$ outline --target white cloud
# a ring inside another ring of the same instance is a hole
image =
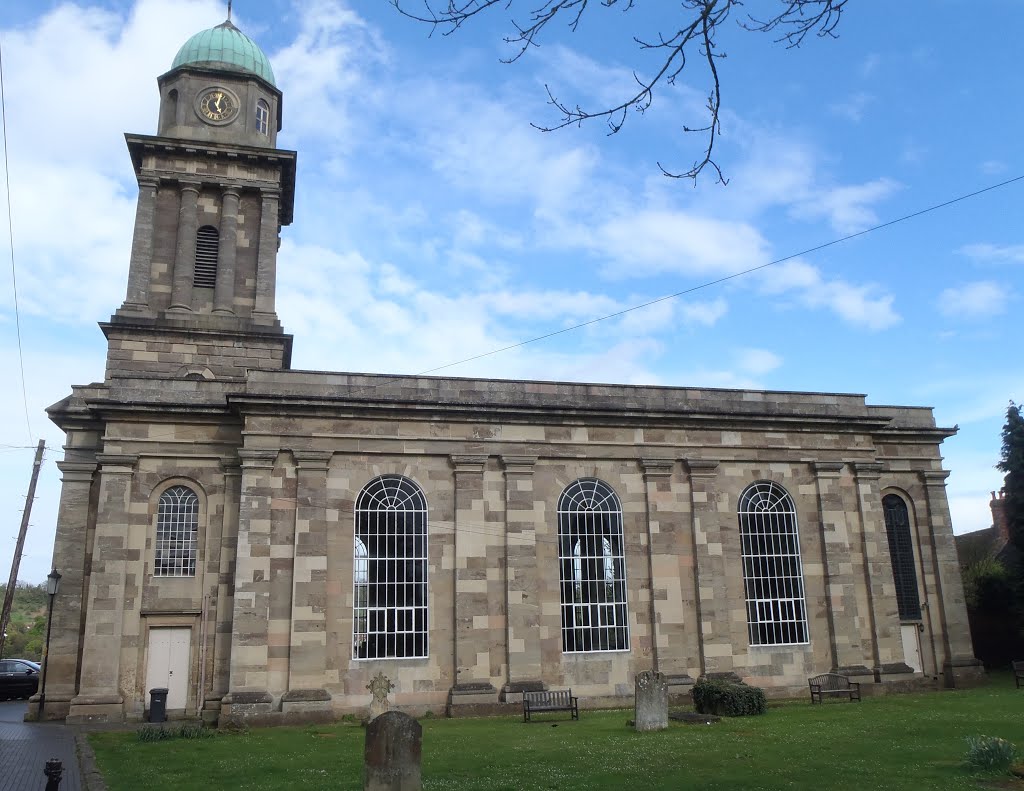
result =
[[[833,103],[829,105],[829,110],[834,114],[854,122],[860,122],[863,118],[864,112],[868,105],[872,103],[874,99],[873,95],[863,92],[859,92],[854,94],[842,101]]]
[[[794,207],[794,215],[803,218],[826,218],[836,231],[843,234],[855,233],[877,224],[880,220],[871,205],[883,201],[899,189],[900,185],[892,179],[882,177],[862,184],[843,186],[814,191]]]
[[[882,59],[878,53],[869,53],[864,59],[861,65],[860,70],[861,76],[866,77],[871,76],[877,69],[881,63]]]
[[[687,302],[679,306],[679,311],[687,323],[708,326],[712,326],[725,316],[728,310],[728,305],[724,299],[719,298],[709,302]]]
[[[1008,263],[1024,263],[1024,245],[996,245],[988,243],[977,243],[964,246],[958,252],[978,262]]]
[[[602,270],[611,277],[637,277],[667,272],[691,274],[730,274],[764,263],[767,255],[767,244],[759,232],[747,223],[716,220],[676,211],[650,209],[617,216],[600,225],[590,243],[594,252],[609,259]]]
[[[987,175],[997,175],[1005,172],[1008,168],[1007,163],[997,160],[986,160],[981,163],[980,170]]]
[[[978,281],[946,289],[939,295],[938,304],[941,313],[952,318],[975,319],[985,318],[1004,313],[1011,295],[1006,288],[992,281]]]
[[[782,358],[768,350],[751,348],[741,350],[738,354],[737,364],[739,369],[751,375],[762,375],[770,372],[781,366]]]
[[[305,0],[295,4],[302,25],[296,37],[286,48],[269,53],[278,86],[288,87],[283,118],[289,136],[296,136],[299,140],[325,142],[334,151],[350,151],[348,141],[352,134],[352,119],[364,117],[355,108],[374,100],[375,82],[365,74],[373,65],[389,58],[387,48],[355,12],[335,0]]]
[[[792,292],[803,305],[814,308],[827,308],[849,323],[873,330],[887,329],[902,320],[893,308],[894,296],[878,292],[878,288],[871,285],[853,285],[841,279],[826,281],[817,268],[798,258],[772,267],[762,273],[763,290],[769,294],[784,294]]]

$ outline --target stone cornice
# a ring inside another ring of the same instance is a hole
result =
[[[486,455],[475,455],[454,454],[448,457],[456,473],[475,473],[482,474],[483,470],[488,458]]]
[[[640,463],[642,467],[646,478],[668,477],[672,475],[675,464],[675,460],[670,458],[641,458]]]
[[[854,461],[852,465],[858,479],[871,480],[877,480],[882,474],[884,467],[881,463],[875,462],[858,462]]]
[[[720,462],[715,460],[701,459],[684,459],[685,463],[688,469],[691,478],[711,478],[716,475]]]
[[[87,462],[59,461],[55,463],[62,474],[62,482],[90,482],[99,466],[97,462]]]
[[[303,471],[326,471],[333,456],[333,451],[326,451],[296,450],[292,452],[297,464],[298,468]]]
[[[243,469],[250,468],[272,468],[280,451],[278,450],[265,450],[239,449],[238,454]]]
[[[499,458],[507,474],[522,474],[529,475],[533,473],[534,466],[538,460],[538,456],[522,455],[504,455]]]
[[[139,457],[137,454],[114,454],[100,453],[95,457],[102,469],[102,473],[116,473],[129,474],[133,472]]]
[[[919,473],[922,481],[927,486],[944,487],[947,479],[951,471],[943,470],[932,470],[930,471],[922,471]]]

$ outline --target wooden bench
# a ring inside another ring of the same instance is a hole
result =
[[[816,702],[822,704],[824,696],[834,697],[845,696],[851,701],[860,701],[861,699],[859,683],[850,681],[846,676],[833,673],[824,673],[808,679],[812,704]]]
[[[570,711],[573,720],[578,720],[578,698],[571,695],[571,688],[567,690],[533,691],[527,691],[523,693],[523,710],[524,722],[529,722],[532,713],[551,711]]]
[[[1024,661],[1016,660],[1012,662],[1012,667],[1014,674],[1016,687],[1019,688],[1024,680]]]

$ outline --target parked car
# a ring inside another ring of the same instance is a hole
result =
[[[39,681],[40,664],[30,660],[20,659],[5,659],[0,661],[0,700],[15,698],[28,698],[37,692]]]

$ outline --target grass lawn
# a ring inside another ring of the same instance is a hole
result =
[[[710,726],[673,723],[667,731],[639,735],[625,725],[633,711],[582,711],[579,723],[553,713],[526,725],[518,718],[423,720],[423,788],[431,790],[596,789],[818,789],[860,791],[875,789],[1024,789],[1022,781],[973,775],[962,767],[968,735],[1000,736],[1024,749],[1024,691],[1015,690],[1011,676],[1001,675],[981,689],[865,699],[862,703],[776,703],[763,716],[727,719]],[[212,789],[362,789],[363,728],[340,724],[253,730],[206,739],[139,743],[134,732],[99,732],[89,737],[111,791],[208,791]]]

